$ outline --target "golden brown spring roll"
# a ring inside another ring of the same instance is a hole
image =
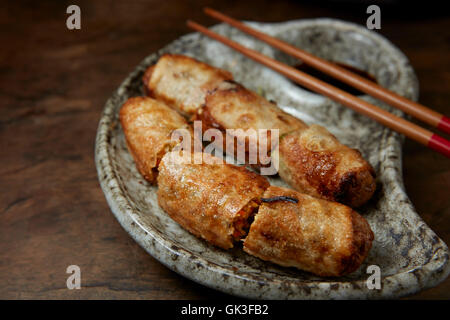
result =
[[[250,129],[279,129],[279,175],[294,188],[302,192],[325,199],[340,202],[355,207],[362,205],[372,196],[375,189],[374,171],[368,162],[363,159],[359,151],[343,145],[323,127],[316,125],[308,126],[300,120],[284,112],[273,103],[237,84],[223,83],[215,90],[207,95],[204,106],[198,113],[198,118],[202,120],[206,127],[232,129],[237,128]],[[235,136],[239,140],[244,140],[245,136]]]
[[[279,129],[279,175],[297,190],[314,196],[333,201],[337,201],[354,207],[358,207],[368,201],[375,191],[375,173],[370,164],[361,156],[360,152],[343,145],[324,128],[317,126],[310,127],[300,120],[284,112],[274,104],[225,77],[218,76],[204,77],[203,74],[214,74],[213,70],[222,75],[223,70],[216,69],[194,59],[180,56],[167,55],[162,57],[154,67],[149,68],[143,81],[155,97],[167,101],[172,99],[171,106],[202,121],[204,130],[214,128],[224,131],[228,129],[260,129]],[[247,146],[254,142],[246,133],[241,131],[232,135],[228,134],[222,147],[229,151],[234,148],[227,148],[226,142],[235,146],[245,144],[245,151],[249,151]],[[271,137],[268,137],[268,145],[264,145],[257,137],[256,142],[258,149],[270,151],[274,146],[269,143]],[[187,70],[190,76],[186,78],[174,76],[180,70]],[[208,81],[187,81],[189,77],[208,79]],[[156,75],[155,69],[165,72],[168,76]],[[192,91],[195,98],[193,104]],[[238,142],[234,144],[234,137]]]
[[[307,125],[300,120],[281,110],[274,102],[270,102],[262,97],[246,89],[241,85],[232,81],[225,81],[218,85],[216,89],[208,93],[206,97],[204,107],[198,110],[194,119],[202,121],[202,126],[204,131],[211,128],[215,128],[221,130],[226,136],[221,147],[228,152],[231,151],[233,155],[237,156],[236,151],[239,146],[244,146],[245,152],[245,158],[238,157],[241,162],[245,160],[248,164],[251,145],[256,146],[252,151],[257,154],[257,165],[262,165],[261,160],[257,150],[263,149],[269,156],[271,151],[278,143],[278,138],[274,146],[271,145],[272,132],[271,129],[278,129],[278,133],[279,137],[295,130],[307,129]],[[251,135],[249,129],[255,133],[260,129],[268,129],[267,138],[263,143],[258,135]],[[243,129],[232,131],[225,129]]]
[[[296,189],[304,193],[332,201],[343,203],[352,207],[359,207],[372,197],[376,187],[374,170],[370,164],[364,160],[359,151],[348,147],[342,144],[324,127],[316,125],[312,125],[306,129],[295,131],[287,134],[280,139],[279,148],[279,176]]]
[[[349,207],[333,202],[315,198],[289,189],[271,186],[265,192],[260,206],[244,242],[244,251],[261,259],[273,262],[281,266],[294,267],[322,276],[341,276],[355,271],[361,264],[368,254],[371,247],[374,236],[369,225],[365,219]],[[280,197],[288,197],[283,200],[276,200]],[[297,203],[289,202],[297,199]]]
[[[157,167],[159,162],[163,155],[177,145],[178,141],[171,139],[172,133],[176,130],[183,129],[192,131],[191,127],[181,115],[163,103],[148,97],[135,97],[127,100],[122,107],[119,114],[120,120],[125,136],[128,148],[134,159],[138,170],[150,183],[156,183]]]
[[[210,125],[226,129],[229,128],[239,128],[244,130],[251,129],[268,129],[275,128],[279,130],[280,136],[290,132],[308,127],[304,122],[281,110],[275,102],[270,102],[261,96],[245,88],[241,85],[232,81],[224,81],[206,96],[205,101],[205,107],[197,111],[205,119],[208,124],[211,121]]]
[[[191,164],[191,157],[180,160],[179,152],[166,153],[159,166],[158,185],[158,202],[162,209],[185,229],[215,245],[225,249],[233,247],[235,242],[244,239],[244,249],[247,253],[282,266],[294,267],[322,276],[341,276],[355,271],[367,256],[373,242],[373,234],[366,220],[350,208],[341,204],[320,199],[285,188],[270,186],[264,178],[249,171],[244,168],[222,163],[222,160],[206,154],[201,154],[209,163]]]
[[[204,162],[200,164],[195,164],[188,162],[180,162],[179,154],[168,153],[163,157],[159,166],[159,174],[157,179],[158,187],[158,202],[162,209],[174,220],[191,233],[208,241],[212,244],[225,249],[232,248],[235,242],[240,240],[246,233],[249,226],[249,220],[258,206],[260,197],[269,184],[266,179],[244,168],[224,163],[219,159],[204,153],[202,154]]]
[[[208,91],[213,89],[220,83],[225,80],[230,80],[234,77],[227,71],[212,67],[187,56],[171,54],[164,54],[155,65],[151,67],[145,72],[143,80],[145,89],[148,95],[164,102],[184,115],[192,115],[204,104],[205,96]]]

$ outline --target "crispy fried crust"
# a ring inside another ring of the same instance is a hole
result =
[[[239,128],[244,130],[251,129],[266,129],[275,128],[279,130],[280,136],[292,131],[307,128],[307,125],[302,121],[283,111],[277,106],[275,102],[270,102],[261,96],[232,81],[224,81],[216,89],[208,93],[205,101],[205,105],[204,109],[209,113],[211,119],[215,119],[215,123],[224,128]]]
[[[186,56],[176,55],[163,55],[155,66],[150,67],[145,73],[143,80],[150,95],[162,100],[185,115],[193,116],[202,121],[204,130],[214,128],[224,131],[228,129],[242,129],[231,134],[227,134],[220,147],[238,157],[241,162],[257,158],[256,165],[272,163],[268,157],[275,146],[270,145],[270,135],[265,144],[257,137],[250,135],[248,129],[278,129],[280,138],[279,147],[279,173],[282,178],[299,191],[325,199],[339,202],[355,207],[362,205],[373,195],[376,186],[374,170],[358,151],[341,144],[324,128],[317,126],[308,127],[304,122],[282,111],[277,105],[250,91],[233,81],[230,73],[213,67]],[[240,156],[236,152],[238,145],[245,145],[245,154]],[[260,158],[259,150],[268,150],[264,159]]]
[[[149,83],[153,73],[154,68],[155,70],[155,65],[151,65],[153,66],[148,67],[145,72],[142,78],[143,84],[144,84],[143,88],[146,95],[148,96],[152,96],[152,95],[148,87]]]
[[[210,90],[214,89],[221,81],[233,79],[232,75],[227,71],[212,67],[187,56],[171,54],[164,54],[155,65],[148,68],[144,75],[143,79],[145,90],[148,95],[164,102],[178,111],[187,116],[193,115],[204,103],[206,92]]]
[[[127,100],[122,107],[119,115],[121,124],[125,135],[128,148],[134,159],[139,172],[151,183],[154,183],[157,175],[157,165],[164,154],[175,146],[178,143],[170,138],[174,130],[181,129],[191,130],[185,119],[175,111],[164,104],[148,97],[135,97]]]
[[[267,163],[267,158],[260,159],[259,150],[266,150],[268,157],[273,147],[271,143],[272,129],[278,129],[278,135],[280,136],[294,130],[307,128],[307,125],[300,120],[290,115],[278,108],[274,102],[270,102],[239,84],[232,81],[223,81],[215,90],[211,91],[207,94],[204,107],[197,112],[196,119],[202,121],[204,131],[211,128],[216,128],[224,132],[226,131],[226,136],[221,147],[230,154],[238,156],[236,152],[239,146],[245,146],[245,159],[242,157],[238,157],[240,161],[249,162],[249,154],[253,154],[257,160],[257,164]],[[260,139],[259,134],[259,130],[267,130],[267,139]],[[238,129],[233,131],[225,129]]]
[[[282,137],[279,148],[279,175],[287,182],[301,192],[332,201],[336,201],[357,208],[371,198],[375,190],[375,172],[369,163],[363,159],[359,151],[340,144],[338,140],[323,127],[316,125],[312,125],[308,129],[295,131]]]
[[[263,146],[257,138],[253,138],[246,134],[245,130],[251,129],[279,129],[280,142],[279,155],[279,175],[292,186],[299,191],[325,199],[340,202],[355,207],[362,205],[372,196],[375,190],[375,172],[368,162],[364,160],[359,151],[340,144],[338,140],[324,128],[316,125],[308,126],[300,120],[284,112],[273,103],[235,83],[229,82],[223,82],[218,88],[207,95],[205,106],[198,113],[198,119],[202,120],[204,129],[217,128],[221,130],[239,128],[244,130],[234,135],[228,134],[222,146],[228,151],[232,151],[236,156],[236,145],[244,144],[248,153],[249,142],[269,150],[273,149],[271,145]],[[233,143],[235,137],[238,143]]]
[[[257,201],[269,185],[268,181],[264,178],[243,168],[227,164],[219,164],[214,161],[222,161],[207,154],[202,154],[204,160],[209,159],[208,163],[195,164],[188,162],[177,161],[177,155],[173,153],[168,153],[163,158],[159,166],[158,185],[158,200],[159,204],[171,218],[193,234],[206,240],[212,244],[225,249],[233,247],[239,220],[247,219],[254,209],[247,207],[253,201]],[[210,164],[212,159],[215,164]]]
[[[249,233],[244,242],[244,251],[259,258],[284,266],[292,267],[311,272],[320,276],[341,276],[355,271],[366,257],[371,247],[374,236],[366,220],[350,208],[340,204],[319,199],[284,188],[271,186],[265,191],[263,198],[270,198],[280,196],[286,196],[298,199],[298,203],[279,201],[268,203],[262,203],[251,225]]]

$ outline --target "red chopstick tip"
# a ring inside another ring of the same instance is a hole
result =
[[[443,154],[447,157],[450,158],[450,141],[449,141],[442,137],[435,134],[433,134],[430,138],[428,143],[428,147]]]
[[[437,128],[447,133],[448,134],[450,134],[450,118],[443,115],[440,121],[437,126]]]

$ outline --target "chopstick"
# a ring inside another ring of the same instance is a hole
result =
[[[434,133],[386,111],[352,95],[329,84],[313,77],[290,66],[284,64],[276,60],[257,52],[214,32],[195,22],[188,20],[187,25],[191,28],[234,49],[246,56],[284,75],[290,79],[313,91],[326,96],[360,113],[365,115],[394,130],[432,149],[441,153],[450,158],[450,142]]]
[[[204,8],[204,12],[208,15],[218,20],[226,23],[269,44],[294,57],[300,59],[304,63],[313,67],[335,78],[399,109],[412,116],[441,130],[446,133],[450,133],[450,118],[420,104],[405,98],[393,92],[388,90],[377,84],[335,64],[315,56],[288,43],[252,28],[239,21],[210,8]]]

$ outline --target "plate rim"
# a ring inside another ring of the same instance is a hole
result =
[[[282,280],[264,278],[264,286],[269,286],[265,292],[257,292],[262,289],[261,280],[252,275],[244,273],[236,274],[225,268],[199,256],[194,256],[191,252],[179,247],[174,249],[173,244],[156,233],[152,234],[147,232],[145,228],[139,224],[132,209],[132,205],[122,191],[113,170],[114,165],[108,151],[108,140],[110,136],[114,109],[113,100],[121,95],[123,88],[135,78],[144,64],[154,55],[160,55],[164,47],[144,58],[125,79],[108,99],[102,112],[97,131],[95,146],[95,163],[100,184],[111,210],[116,218],[129,235],[145,250],[152,256],[168,268],[189,279],[206,286],[226,293],[248,298],[279,299],[327,299],[331,298],[342,299],[395,298],[415,293],[421,290],[437,285],[445,279],[450,272],[450,266],[448,262],[448,249],[446,245],[422,219],[411,205],[407,209],[412,211],[436,237],[439,241],[440,246],[426,264],[406,271],[383,277],[383,287],[379,290],[361,290],[365,285],[366,280],[344,281],[309,281],[299,280],[294,282]],[[400,59],[406,61],[406,65],[410,66],[407,57],[387,39],[376,33],[372,32],[357,24],[336,19],[325,18],[305,19],[273,23],[249,22],[252,24],[264,26],[280,26],[322,24],[331,24],[352,29],[358,32],[366,33],[389,46]],[[385,161],[396,167],[402,167],[402,156],[401,145],[403,138],[397,133],[383,127],[382,135],[384,144],[391,138],[397,143],[400,151],[397,159],[386,156]],[[397,174],[394,178],[390,178],[392,183],[398,187],[405,197],[409,199],[405,191],[402,174]],[[177,39],[171,43],[192,37],[198,33],[189,33]],[[296,286],[295,291],[286,290],[286,286]],[[436,273],[440,273],[440,277],[432,276]],[[224,282],[225,275],[230,278]],[[419,93],[416,89],[416,98]],[[222,24],[211,27],[216,28]]]

